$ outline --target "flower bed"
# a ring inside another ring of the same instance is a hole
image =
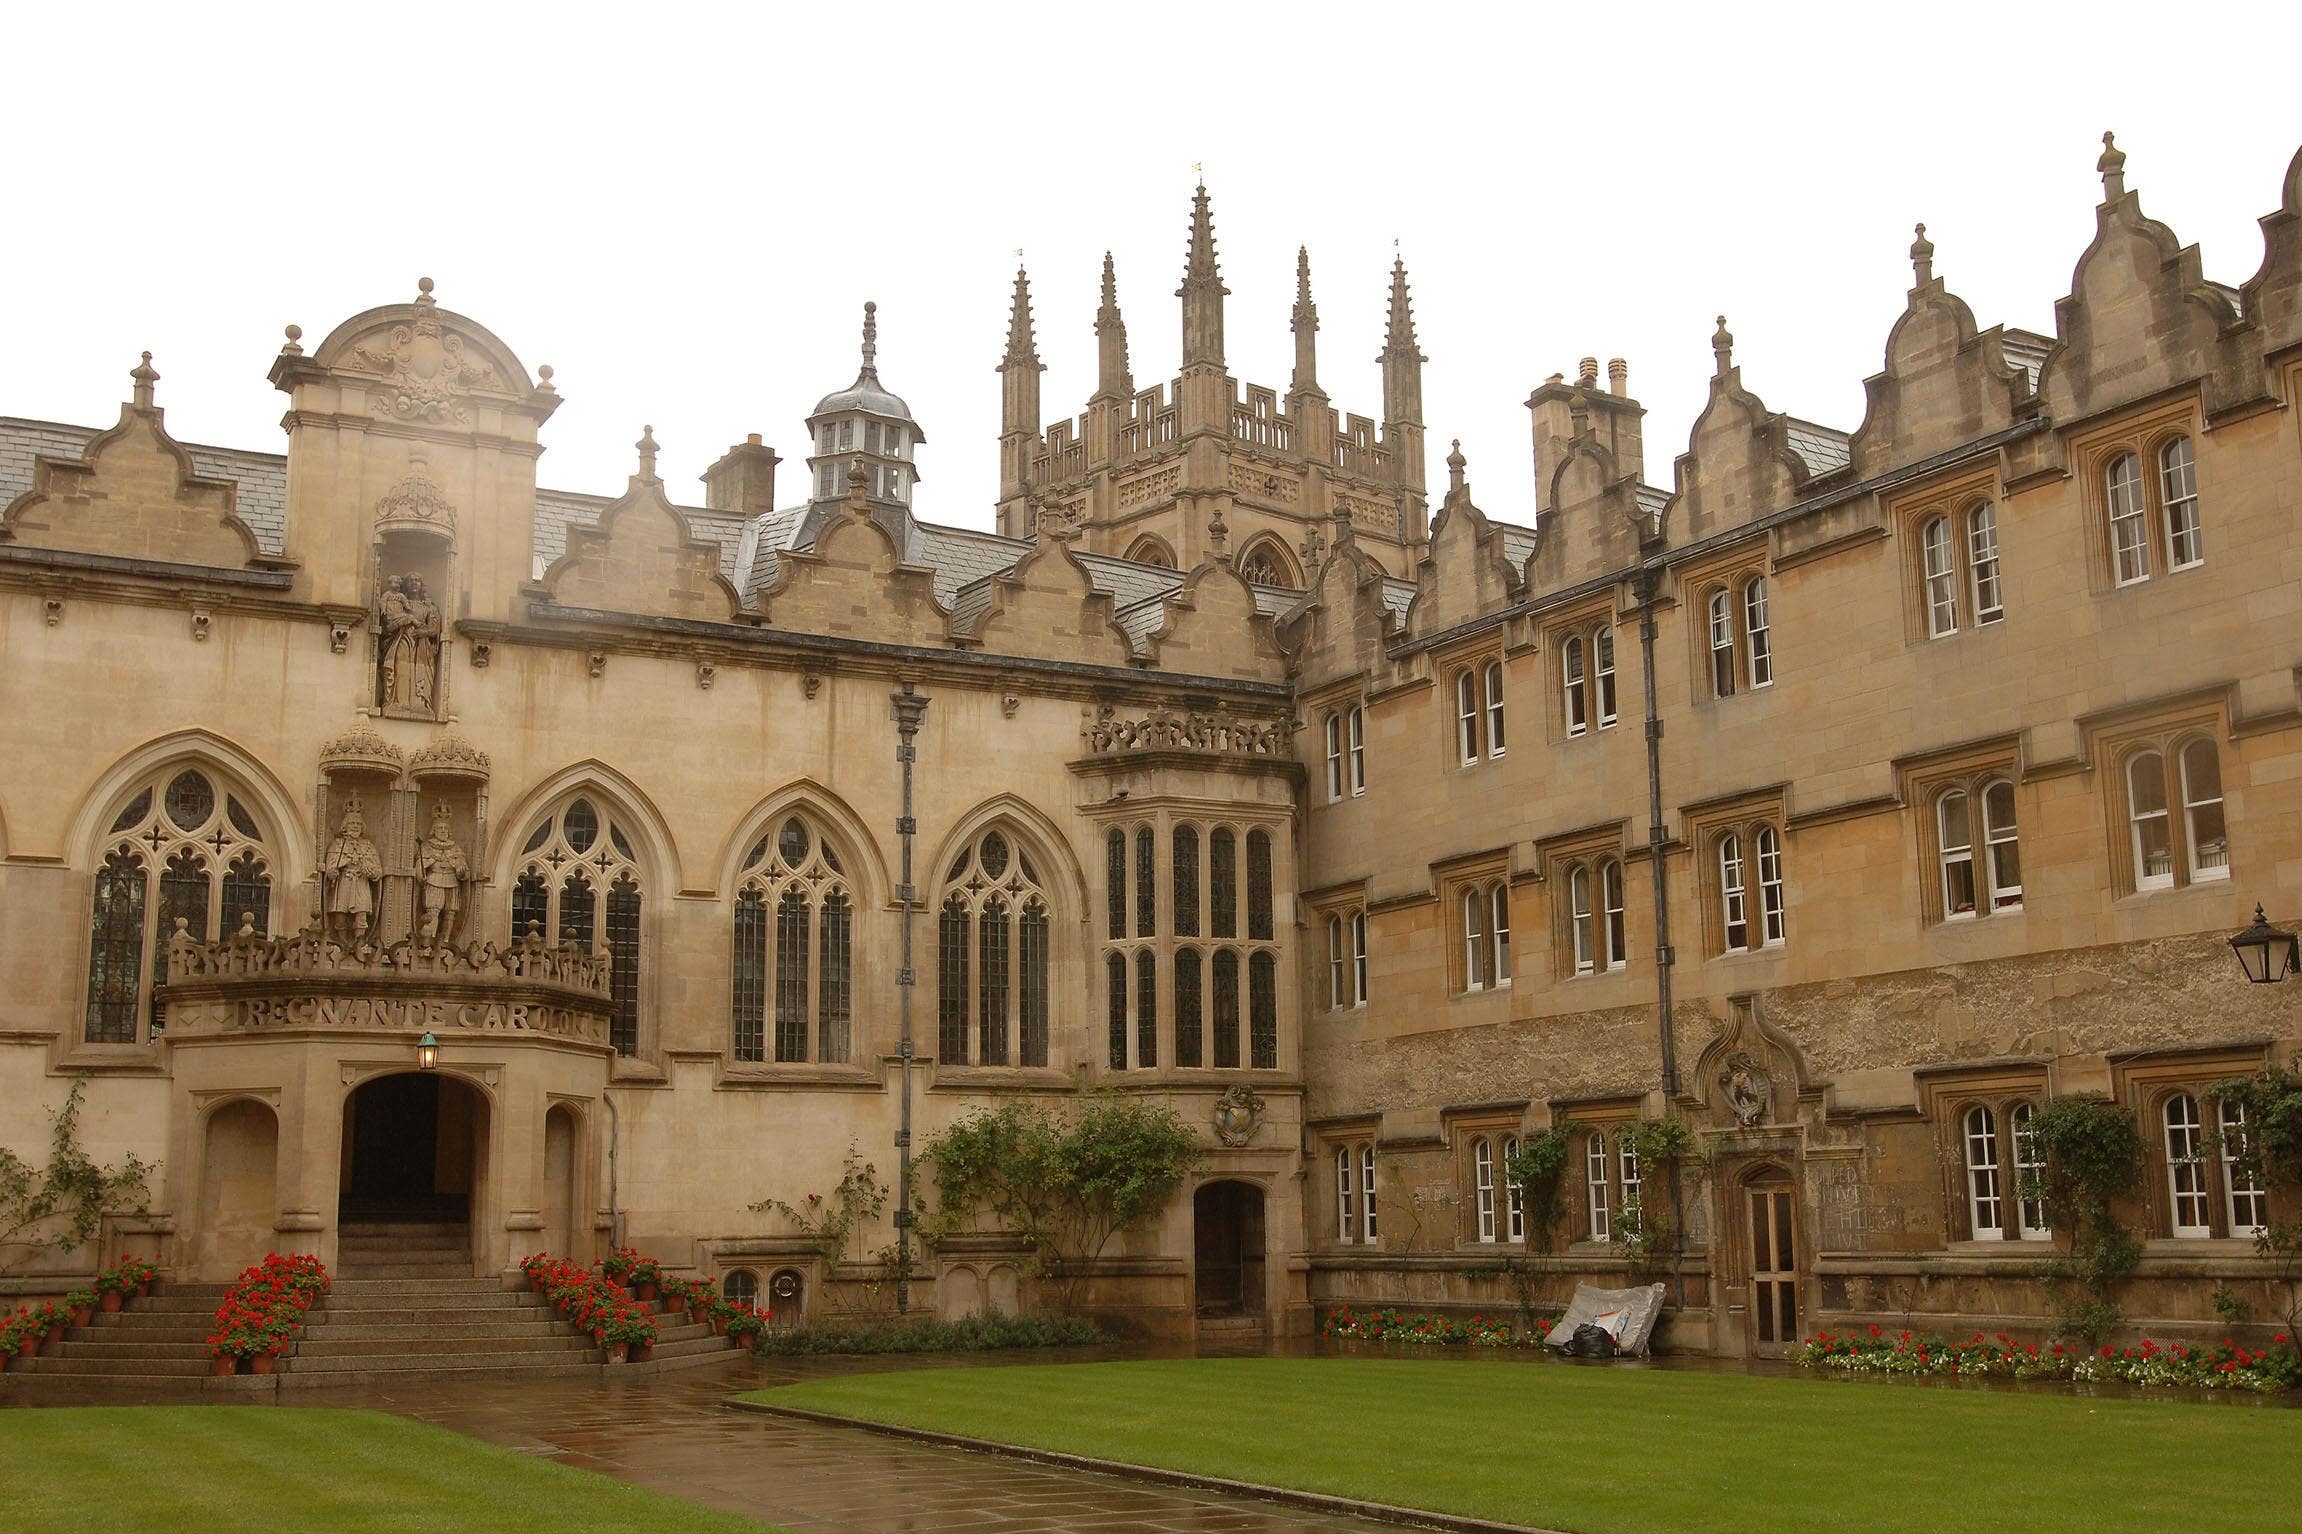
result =
[[[39,1305],[22,1307],[0,1322],[0,1366],[19,1357],[33,1357],[45,1343],[56,1339],[71,1321],[71,1313],[51,1301]]]
[[[2248,1349],[2227,1338],[2216,1344],[2162,1344],[2147,1339],[2135,1346],[2088,1348],[2067,1344],[2018,1342],[2004,1332],[1960,1341],[1902,1331],[1891,1337],[1873,1324],[1861,1333],[1818,1332],[1791,1355],[1802,1366],[1864,1373],[2122,1383],[2274,1392],[2302,1387],[2302,1353],[2287,1333],[2278,1333],[2269,1349]]]
[[[1321,1336],[1333,1339],[1438,1346],[1539,1347],[1555,1321],[1540,1322],[1524,1333],[1510,1322],[1478,1315],[1468,1318],[1427,1314],[1403,1314],[1392,1306],[1361,1313],[1346,1306],[1329,1313],[1321,1328]]]
[[[274,1361],[286,1350],[310,1305],[331,1286],[329,1275],[315,1254],[268,1254],[259,1264],[243,1271],[215,1312],[216,1331],[206,1340],[223,1373],[236,1372],[242,1362],[254,1373],[271,1373]]]

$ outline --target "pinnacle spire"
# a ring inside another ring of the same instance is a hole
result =
[[[1389,308],[1385,355],[1413,356],[1416,361],[1428,360],[1420,355],[1417,348],[1408,280],[1402,257],[1395,256],[1389,298]]]
[[[1111,251],[1107,250],[1103,259],[1101,283],[1101,310],[1115,316],[1117,312],[1117,303],[1114,260]]]
[[[1319,326],[1316,307],[1312,295],[1307,247],[1298,246],[1297,295],[1292,314],[1291,328],[1295,338],[1295,366],[1292,387],[1297,394],[1318,392],[1315,370],[1315,336]]]
[[[1118,305],[1114,261],[1108,250],[1103,258],[1101,300],[1094,326],[1098,347],[1098,381],[1097,398],[1123,398],[1133,393],[1125,323]]]
[[[1182,300],[1182,356],[1185,367],[1197,365],[1221,368],[1224,361],[1223,324],[1223,300],[1227,293],[1219,274],[1208,191],[1203,182],[1195,190],[1186,273],[1177,294]]]
[[[1209,194],[1202,180],[1195,190],[1185,282],[1186,288],[1197,282],[1213,282],[1220,288],[1220,281]]]
[[[1010,326],[1003,366],[1040,366],[1035,346],[1028,277],[1025,269],[1019,264],[1013,292]]]
[[[866,300],[864,308],[861,349],[861,376],[876,380],[877,323],[876,318],[876,302]]]

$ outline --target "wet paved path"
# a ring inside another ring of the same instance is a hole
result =
[[[367,1407],[431,1422],[499,1445],[608,1475],[709,1506],[812,1534],[1045,1534],[1073,1529],[1108,1534],[1367,1534],[1399,1526],[1301,1511],[1254,1500],[1141,1483],[790,1419],[728,1410],[719,1403],[738,1391],[868,1369],[965,1366],[1018,1360],[979,1356],[968,1359],[732,1360],[707,1368],[583,1387],[507,1380],[282,1391],[282,1406]]]

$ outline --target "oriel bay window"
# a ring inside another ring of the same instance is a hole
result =
[[[1107,830],[1107,943],[1104,956],[1105,1064],[1110,1071],[1157,1068],[1164,1062],[1183,1069],[1277,1069],[1279,1052],[1276,846],[1269,828],[1179,821]],[[1157,864],[1160,848],[1167,850],[1164,870]]]
[[[746,856],[739,884],[733,928],[733,1049],[738,1062],[768,1060],[768,1018],[773,1017],[772,1057],[777,1063],[848,1063],[852,1054],[852,961],[854,901],[840,855],[813,824],[795,815],[758,840]]]
[[[937,1060],[940,1066],[1047,1066],[1050,1045],[1051,902],[1031,856],[1004,830],[992,828],[957,855],[946,874],[937,930]],[[1124,958],[1113,955],[1122,965],[1114,992],[1125,1006]],[[1119,870],[1123,892],[1126,869],[1122,839]]]
[[[588,797],[579,795],[535,823],[521,849],[522,863],[510,897],[514,936],[536,931],[553,940],[606,946],[611,956],[611,1041],[620,1055],[638,1051],[642,945],[642,875],[631,838],[613,815],[603,815]]]
[[[249,925],[258,933],[269,933],[271,874],[265,836],[255,817],[222,777],[202,767],[177,767],[132,792],[111,821],[93,885],[83,1039],[90,1044],[137,1044],[164,1031],[165,1017],[153,1000],[153,987],[166,983],[166,947],[181,920],[186,935],[199,942],[218,942]]]

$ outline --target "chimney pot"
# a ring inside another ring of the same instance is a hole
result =
[[[1627,397],[1627,362],[1625,358],[1617,357],[1609,360],[1607,368],[1609,379],[1609,393],[1619,397]]]
[[[1595,385],[1598,374],[1598,359],[1594,357],[1584,357],[1579,364],[1578,383],[1587,388]]]

